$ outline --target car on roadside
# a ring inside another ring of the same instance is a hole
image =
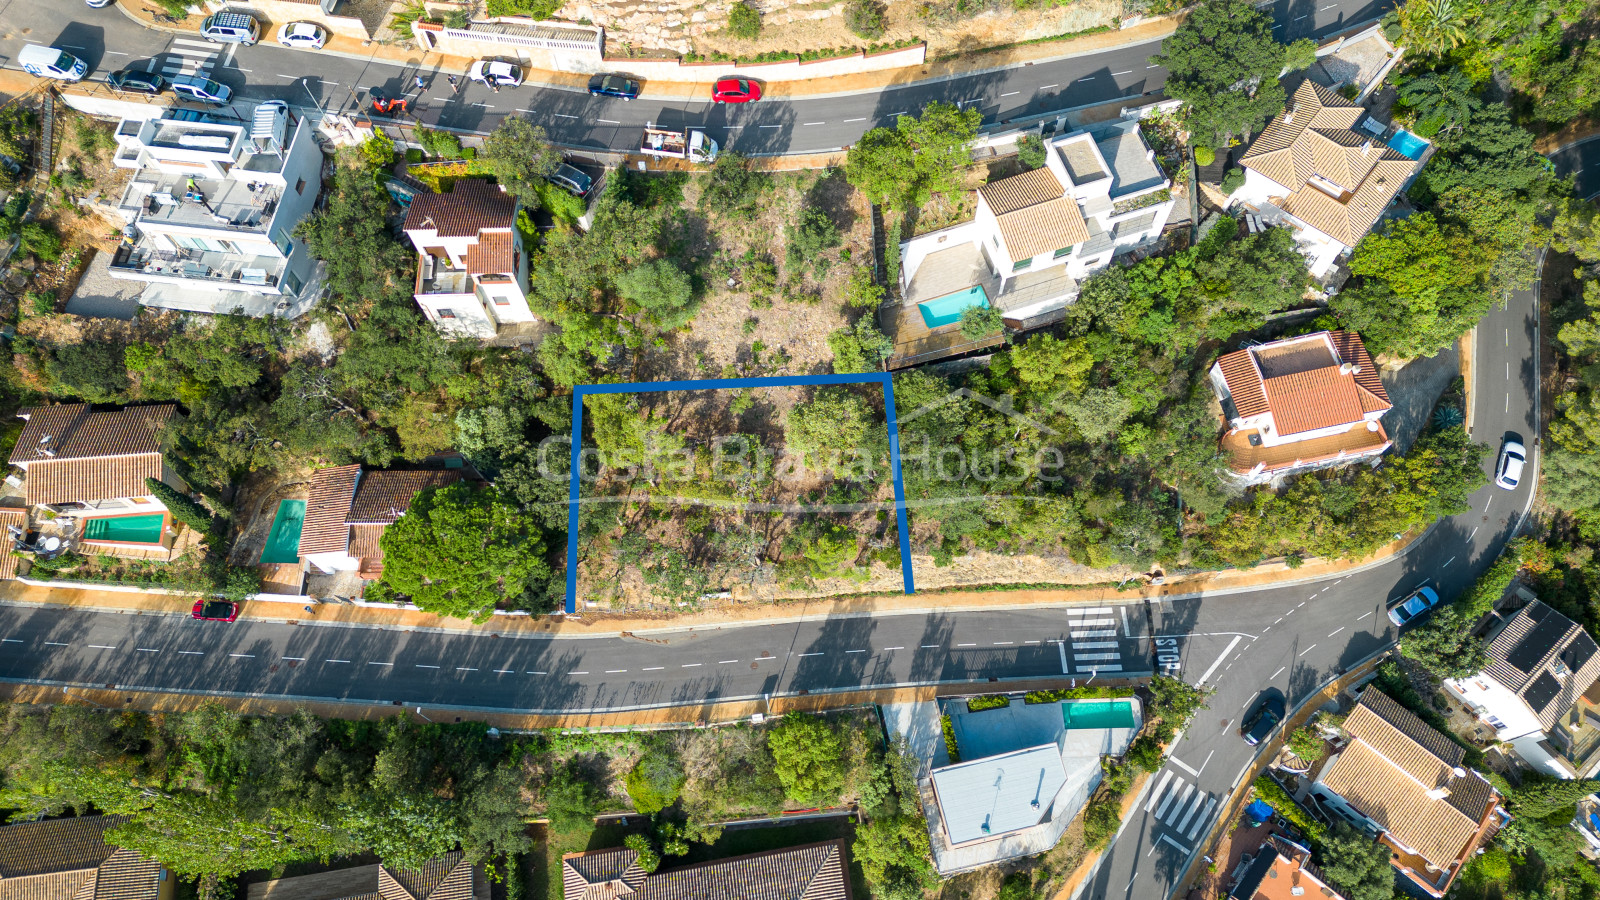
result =
[[[230,601],[201,599],[194,602],[192,613],[192,619],[209,621],[234,622],[240,613],[238,604]]]
[[[588,90],[591,95],[616,98],[628,101],[637,97],[640,92],[640,85],[638,81],[619,74],[598,74],[591,77],[588,83]]]
[[[719,103],[742,103],[758,101],[761,97],[762,93],[759,83],[746,78],[724,78],[715,82],[713,92],[713,101]]]
[[[472,64],[467,73],[469,79],[491,87],[516,87],[522,85],[523,75],[521,67],[511,63],[497,60],[479,60]]]
[[[103,8],[110,5],[115,0],[86,0],[87,6],[91,8]]]
[[[159,73],[136,69],[123,69],[112,73],[106,80],[107,86],[117,92],[151,95],[159,95],[168,89],[165,78]]]
[[[282,26],[277,33],[277,42],[286,47],[315,50],[323,48],[327,38],[327,32],[315,23],[307,22],[291,22]]]
[[[1506,440],[1503,445],[1496,465],[1495,484],[1502,489],[1513,490],[1518,486],[1526,463],[1526,448],[1521,442],[1514,440]]]
[[[253,45],[259,40],[260,28],[255,18],[249,14],[238,12],[221,12],[207,17],[202,21],[200,33],[203,38],[214,43],[236,43],[248,46]]]
[[[214,106],[224,106],[232,101],[232,89],[215,81],[198,76],[178,76],[170,79],[170,87],[173,93],[182,99]]]
[[[593,187],[593,179],[586,173],[568,164],[563,163],[550,175],[546,176],[546,180],[580,198],[585,197]]]
[[[1263,743],[1271,734],[1273,730],[1285,716],[1285,705],[1282,699],[1274,695],[1264,697],[1251,713],[1241,722],[1239,733],[1246,744],[1253,746]]]
[[[1403,601],[1390,608],[1387,613],[1389,620],[1397,627],[1403,626],[1439,603],[1441,597],[1433,588],[1425,586],[1414,592]]]
[[[39,44],[28,44],[21,48],[16,57],[17,62],[21,68],[34,76],[72,82],[80,81],[88,72],[88,65],[84,60],[51,46]]]

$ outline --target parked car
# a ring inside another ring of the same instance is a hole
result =
[[[26,71],[35,76],[73,82],[80,81],[88,72],[88,67],[86,62],[64,51],[49,46],[38,44],[28,44],[21,49],[16,58],[19,65]]]
[[[1391,622],[1398,627],[1406,624],[1421,614],[1439,603],[1440,598],[1437,592],[1430,587],[1422,587],[1408,597],[1402,602],[1389,609],[1387,615]]]
[[[562,163],[552,175],[546,176],[548,181],[581,198],[587,196],[593,185],[593,179],[586,173],[568,164]]]
[[[207,17],[202,22],[200,32],[205,39],[218,43],[236,43],[246,45],[253,45],[259,40],[260,28],[254,17],[246,13],[234,12],[222,12]]]
[[[1265,741],[1285,715],[1285,705],[1282,699],[1274,695],[1270,695],[1263,698],[1253,711],[1242,721],[1239,732],[1246,744],[1254,746]]]
[[[87,6],[91,8],[103,8],[110,5],[115,0],[86,0]]]
[[[468,71],[468,79],[493,87],[516,87],[522,85],[523,75],[522,70],[518,65],[496,60],[479,60],[471,65]]]
[[[295,48],[316,50],[323,47],[327,38],[327,32],[315,23],[307,22],[290,22],[281,27],[277,34],[277,41],[283,46]]]
[[[111,74],[106,81],[107,85],[115,91],[151,95],[157,95],[162,93],[168,88],[164,77],[158,73],[134,69],[122,69]]]
[[[1495,480],[1496,485],[1507,490],[1513,490],[1518,486],[1526,461],[1526,447],[1516,440],[1507,440],[1503,445],[1497,462]]]
[[[714,102],[725,103],[738,103],[753,102],[761,99],[762,93],[759,83],[745,78],[723,78],[714,83],[713,98]]]
[[[217,106],[227,105],[232,100],[232,90],[227,86],[199,76],[177,76],[170,80],[171,90],[181,99]]]
[[[640,91],[640,83],[636,80],[617,74],[598,74],[591,77],[588,84],[590,95],[618,98],[628,101],[637,97]]]
[[[213,621],[232,622],[237,619],[239,612],[238,604],[230,601],[201,599],[195,602],[192,611],[192,618],[199,620]]]

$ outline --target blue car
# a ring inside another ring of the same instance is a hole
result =
[[[590,79],[588,88],[590,95],[619,98],[628,101],[637,97],[640,91],[640,85],[638,81],[619,74],[597,74]]]
[[[1387,615],[1391,622],[1397,626],[1403,626],[1439,603],[1440,598],[1436,591],[1429,587],[1423,587],[1411,595],[1404,601],[1389,609]]]

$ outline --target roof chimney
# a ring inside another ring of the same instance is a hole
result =
[[[1450,789],[1446,786],[1441,786],[1428,791],[1426,795],[1429,799],[1442,800],[1450,795]]]
[[[1351,374],[1355,375],[1359,375],[1362,371],[1362,367],[1359,365],[1352,365]]]
[[[1340,364],[1339,371],[1341,375],[1351,375],[1354,371],[1354,366],[1347,362]]]

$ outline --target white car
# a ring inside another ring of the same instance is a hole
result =
[[[1497,486],[1507,490],[1513,490],[1518,486],[1526,461],[1526,449],[1522,443],[1508,439],[1503,445],[1496,467],[1495,482]]]
[[[470,66],[467,74],[469,79],[492,87],[516,87],[521,85],[523,80],[522,68],[510,63],[494,60],[479,60]]]
[[[318,25],[308,22],[290,22],[281,27],[277,34],[277,41],[284,46],[294,48],[315,50],[323,47],[327,37],[326,31]]]

